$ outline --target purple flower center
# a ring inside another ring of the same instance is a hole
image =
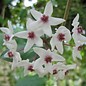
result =
[[[12,52],[10,52],[12,51],[8,52],[8,56],[11,57],[13,57],[14,56]]]
[[[34,32],[29,32],[28,34],[28,38],[33,39],[35,38],[35,36]]]
[[[46,56],[45,59],[46,63],[49,63],[50,62],[51,64],[52,58],[51,56]]]
[[[9,35],[5,34],[5,40],[8,41],[9,41],[10,37]]]
[[[83,33],[83,29],[82,26],[79,26],[77,29],[78,33],[81,34]]]
[[[57,37],[59,41],[64,41],[65,39],[65,34],[61,33],[59,33]]]
[[[83,47],[82,45],[78,47],[78,51],[81,51]]]
[[[53,75],[57,74],[57,70],[55,68],[53,71]]]
[[[45,15],[44,14],[41,18],[41,19],[44,23],[48,22],[48,19],[49,17]]]
[[[28,68],[28,70],[32,72],[33,70],[34,72],[33,66],[31,64]]]

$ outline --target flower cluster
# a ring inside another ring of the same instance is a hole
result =
[[[55,30],[56,31],[53,35],[51,27],[52,26],[58,25],[64,22],[65,20],[61,18],[56,18],[51,16],[53,11],[53,6],[50,0],[46,5],[45,9],[43,14],[39,12],[34,9],[31,9],[30,11],[32,15],[36,20],[33,20],[30,18],[27,19],[26,26],[27,29],[24,31],[19,32],[15,33],[13,31],[12,25],[10,21],[8,21],[8,27],[10,28],[1,27],[0,29],[3,33],[4,31],[4,41],[3,45],[4,45],[9,49],[5,55],[3,56],[14,59],[13,60],[12,65],[12,69],[16,68],[17,67],[24,67],[24,75],[27,75],[29,71],[30,72],[35,72],[41,77],[45,76],[47,74],[51,74],[58,79],[63,79],[69,70],[74,69],[76,68],[76,64],[72,64],[68,65],[64,64],[66,63],[65,59],[62,55],[64,51],[63,46],[64,43],[68,43],[71,39],[72,38],[74,39],[75,45],[73,48],[73,54],[72,52],[73,60],[75,61],[77,56],[79,59],[83,59],[82,58],[80,54],[80,51],[82,47],[83,43],[84,45],[86,41],[86,37],[82,35],[85,33],[85,32],[79,24],[78,20],[79,18],[79,13],[74,19],[72,25],[74,27],[72,31],[73,32],[72,37],[70,32],[65,26],[61,26],[57,29],[56,27]],[[34,61],[30,62],[29,59],[23,60],[22,60],[19,52],[17,52],[17,43],[14,37],[23,38],[23,39],[27,39],[27,42],[24,48],[24,53],[28,52],[32,47],[33,47],[34,52],[40,57]],[[50,39],[49,44],[50,42],[51,47],[47,49],[44,49],[44,45],[42,37],[44,36],[45,35]],[[32,46],[36,45],[35,47]]]

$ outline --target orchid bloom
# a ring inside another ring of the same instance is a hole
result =
[[[16,52],[17,48],[17,44],[15,40],[14,41],[13,39],[12,44],[8,44],[7,46],[11,49],[7,52],[6,53],[4,56],[4,57],[8,57],[13,59],[12,65],[12,69],[14,69],[15,68],[17,63],[20,61],[21,61],[21,57],[19,52]]]
[[[81,51],[83,47],[83,43],[82,42],[78,42],[77,45],[76,44],[73,48],[72,54],[74,62],[76,59],[77,58],[82,59],[82,57],[80,53],[80,51]]]
[[[35,26],[39,26],[40,28],[38,29],[42,29],[46,35],[51,36],[52,34],[51,26],[57,25],[63,23],[65,20],[64,19],[51,17],[51,16],[53,12],[53,6],[51,1],[49,1],[46,5],[45,9],[43,14],[35,10],[36,9],[31,9],[31,11],[30,11],[32,15],[37,21],[35,25]],[[33,23],[33,25],[34,25],[34,24]]]
[[[64,79],[64,78],[68,72],[68,71],[76,68],[76,64],[68,65],[63,64],[65,63],[59,63],[61,62],[58,63],[53,65],[52,68],[52,73],[56,79],[60,79],[60,80]]]
[[[64,62],[65,60],[63,57],[55,53],[50,51],[51,50],[47,50],[40,48],[34,48],[34,52],[40,56],[40,58],[36,61],[35,65],[37,65],[35,69],[39,71],[39,67],[42,73],[43,72],[45,74],[46,74],[50,71],[51,71],[52,62],[55,61],[60,62],[58,61]],[[40,65],[39,66],[39,64],[40,64]],[[43,68],[43,66],[44,66],[44,67]]]
[[[79,14],[77,14],[73,21],[72,26],[74,26],[73,31],[72,29],[73,35],[72,36],[76,45],[78,42],[82,42],[85,43],[86,41],[86,37],[81,34],[85,34],[85,32],[81,26],[79,26],[79,21],[78,23],[79,18]]]
[[[56,31],[56,32],[51,39],[50,42],[52,50],[54,50],[54,49],[56,45],[57,50],[62,54],[63,54],[63,43],[62,45],[63,41],[69,42],[71,40],[71,36],[70,32],[66,27],[62,26],[60,26]]]
[[[28,61],[30,60],[28,58],[27,60],[23,60],[17,63],[16,67],[24,67],[24,76],[28,75],[29,72],[33,72],[34,70],[33,65],[34,67],[34,60],[32,63]]]
[[[16,33],[15,32],[15,36],[18,36],[16,37],[27,39],[27,41],[26,45],[24,49],[24,52],[28,52],[26,51],[30,50],[31,47],[35,44],[38,46],[43,46],[43,42],[41,38],[39,37],[42,36],[43,32],[40,30],[34,30],[29,27],[32,21],[31,19],[28,19],[26,26],[27,27],[27,31],[23,31]],[[32,26],[32,28],[33,28],[33,27]]]
[[[4,43],[6,41],[7,42],[11,40],[12,40],[12,39],[14,35],[13,34],[13,30],[12,26],[11,21],[8,20],[8,28],[4,27],[1,27],[0,30],[5,33],[4,38],[5,38]]]

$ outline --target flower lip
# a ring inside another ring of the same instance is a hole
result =
[[[28,34],[28,38],[33,39],[35,38],[35,36],[34,32],[29,32]]]
[[[55,68],[53,71],[53,75],[57,74],[57,70]]]
[[[65,34],[61,33],[59,33],[57,37],[59,41],[64,41],[65,39]]]
[[[8,55],[9,57],[13,57],[15,55],[10,51],[9,50]]]
[[[32,72],[33,70],[34,72],[33,66],[31,64],[28,68],[28,70]]]
[[[77,29],[78,33],[81,34],[83,33],[83,29],[82,26],[79,26]]]
[[[10,36],[8,34],[4,34],[6,35],[4,36],[6,41],[9,41],[10,40]]]
[[[41,18],[41,19],[43,22],[44,23],[48,22],[48,19],[49,17],[45,15],[44,14]]]
[[[51,56],[46,56],[45,59],[46,63],[49,63],[50,62],[51,64],[52,58]]]

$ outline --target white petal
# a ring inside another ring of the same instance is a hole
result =
[[[34,22],[31,18],[28,18],[26,23],[26,27],[28,31],[30,28],[30,24]]]
[[[17,48],[17,44],[15,40],[11,40],[7,42],[7,41],[4,40],[4,45],[6,45],[8,49],[13,50],[11,51],[15,52]]]
[[[44,35],[44,34],[43,30],[39,29],[41,30],[37,30],[35,33],[37,37],[39,37],[43,35]]]
[[[43,22],[40,21],[42,20],[36,20],[38,21],[33,21],[35,22],[31,23],[29,28],[33,30],[40,30],[41,28],[42,25],[43,27]]]
[[[74,41],[76,45],[78,41],[78,37],[76,33],[73,33],[72,36],[74,40]]]
[[[13,40],[9,41],[10,46],[9,44],[9,49],[15,52],[17,49],[17,44],[15,40]]]
[[[18,62],[20,62],[22,60],[19,52],[16,52],[15,55],[16,59],[17,57]]]
[[[11,41],[14,36],[13,34],[10,34],[10,39]]]
[[[82,57],[79,51],[77,53],[77,59],[78,57],[81,61],[82,59]]]
[[[15,67],[16,69],[16,64],[18,63],[17,58],[14,57],[13,59],[12,66],[12,71]]]
[[[63,54],[63,46],[62,42],[59,42],[58,40],[56,47],[59,52],[59,53]]]
[[[45,69],[46,73],[52,73],[52,63],[47,63],[49,64],[45,64]]]
[[[59,72],[59,70],[63,70],[67,67],[66,66],[64,63],[60,62],[59,61],[56,65],[58,66],[56,67]]]
[[[6,34],[10,34],[10,30],[8,28],[2,27],[1,26],[0,30]]]
[[[4,57],[9,57],[8,54],[8,53],[7,51],[4,55]]]
[[[23,60],[17,63],[17,67],[24,67],[28,65],[29,63],[29,59],[25,60]]]
[[[19,54],[17,52],[16,54],[13,58],[12,69],[16,68],[18,63],[20,59]]]
[[[44,57],[46,54],[46,50],[45,50],[42,48],[33,48],[34,52],[38,54],[40,57]]]
[[[24,76],[28,75],[29,71],[28,72],[27,67],[24,67]]]
[[[75,62],[76,58],[82,59],[81,54],[80,56],[80,51],[77,50],[76,47],[74,47],[72,53],[73,59]]]
[[[67,70],[75,69],[76,68],[76,64],[71,64],[73,65],[67,65]]]
[[[34,9],[31,9],[30,11],[33,17],[37,20],[39,20],[41,18],[42,14]]]
[[[41,27],[45,34],[49,36],[50,38],[52,36],[52,32],[51,27],[47,24],[48,25],[43,25],[45,26]]]
[[[52,25],[57,25],[63,23],[65,20],[61,18],[57,18],[51,17],[49,19],[49,24]]]
[[[14,35],[20,38],[22,38],[27,39],[28,37],[28,31],[23,31],[19,32],[14,34]]]
[[[43,42],[41,38],[37,37],[39,38],[36,38],[35,44],[38,46],[43,46]]]
[[[44,69],[42,65],[43,65],[42,60],[40,58],[36,60],[34,64],[34,66],[35,72],[40,76],[38,77],[42,77],[46,74],[45,73]]]
[[[55,46],[55,41],[53,37],[52,37],[50,41],[51,49],[52,50],[54,50]]]
[[[60,78],[61,80],[64,79],[65,75],[64,71],[59,71],[57,75],[59,76],[57,76],[59,80]]]
[[[27,40],[27,42],[24,49],[24,53],[28,51],[29,49],[30,51],[30,49],[34,44],[34,42],[30,40]]]
[[[78,36],[78,40],[80,40],[82,42],[86,42],[86,37],[80,34]]]
[[[51,1],[49,1],[46,5],[44,12],[45,15],[50,16],[51,16],[51,15],[53,12],[53,6]]]
[[[57,54],[52,52],[53,61],[65,61],[65,58],[60,55]]]
[[[11,21],[8,20],[8,26],[11,32],[12,33],[13,33],[13,29]]]
[[[71,34],[69,30],[67,30],[65,34],[65,41],[69,42],[71,39]]]
[[[73,21],[72,26],[78,26],[79,24],[78,19],[79,21],[79,14],[77,14]]]
[[[72,55],[74,62],[76,59],[76,52],[75,48],[73,48]]]

